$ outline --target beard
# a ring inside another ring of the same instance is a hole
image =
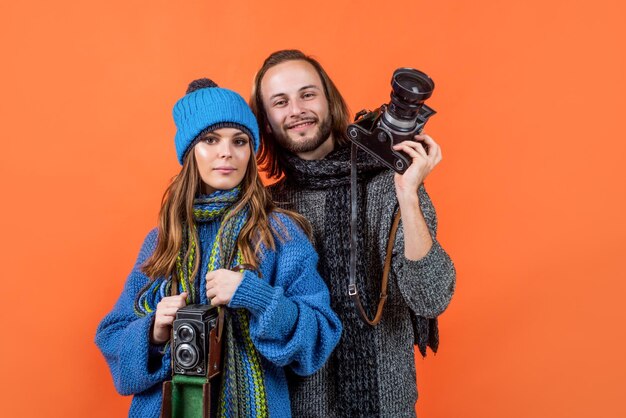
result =
[[[319,124],[316,132],[313,137],[307,140],[300,141],[296,141],[290,138],[289,134],[283,129],[274,133],[274,136],[278,145],[285,150],[293,154],[306,153],[315,150],[325,142],[329,137],[331,133],[331,121],[329,117],[327,117]]]

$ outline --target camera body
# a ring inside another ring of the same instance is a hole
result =
[[[373,111],[361,110],[355,117],[355,122],[348,126],[347,133],[350,140],[360,148],[364,150],[393,170],[401,174],[407,170],[411,163],[411,159],[403,152],[394,150],[392,146],[406,140],[413,140],[415,135],[420,134],[429,118],[437,112],[423,103],[430,97],[434,88],[434,83],[430,77],[423,72],[410,68],[399,68],[394,71],[391,82],[392,90],[390,103],[384,105]]]
[[[221,352],[221,347],[217,333],[218,317],[218,308],[213,306],[196,304],[183,307],[178,310],[173,324],[172,353],[173,374],[192,376],[200,376],[211,378],[219,373],[220,367],[219,360]]]

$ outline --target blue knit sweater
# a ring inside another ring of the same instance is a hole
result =
[[[272,251],[262,247],[260,258],[261,279],[255,272],[246,271],[240,284],[228,306],[232,308],[246,308],[250,313],[250,332],[253,343],[260,353],[265,380],[270,417],[291,417],[289,395],[284,370],[287,366],[299,375],[309,375],[320,369],[340,339],[342,327],[337,315],[331,310],[328,290],[317,271],[318,257],[307,237],[287,215],[277,214],[283,226],[280,238],[275,236],[276,248]],[[157,232],[155,228],[146,237],[134,267],[127,280],[122,293],[112,310],[101,322],[96,333],[96,343],[102,352],[110,368],[117,391],[123,395],[134,395],[128,417],[158,417],[160,413],[162,382],[171,379],[171,357],[168,349],[162,354],[159,349],[148,342],[154,313],[138,318],[133,309],[135,297],[149,279],[141,270],[142,265],[156,248]],[[219,222],[198,223],[198,232],[202,250],[200,289],[204,289],[210,248],[219,227]],[[276,230],[281,231],[274,217],[269,217]],[[207,303],[206,294],[201,291],[201,303]]]

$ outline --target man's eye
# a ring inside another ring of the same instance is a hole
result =
[[[286,100],[280,100],[275,102],[274,101],[274,106],[279,107],[281,107],[287,104]]]
[[[311,92],[308,92],[303,94],[303,98],[308,99],[315,97],[315,94]]]

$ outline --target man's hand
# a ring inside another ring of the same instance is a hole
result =
[[[423,134],[415,136],[415,141],[404,141],[392,147],[397,151],[403,151],[412,159],[412,163],[403,175],[396,174],[394,178],[398,200],[413,199],[416,197],[418,188],[424,181],[427,176],[442,159],[441,149],[435,141],[428,135]]]
[[[206,296],[211,301],[211,305],[215,306],[222,305],[227,305],[231,300],[236,290],[240,284],[243,278],[243,273],[222,269],[217,269],[206,274]]]
[[[151,334],[151,343],[158,345],[165,343],[170,339],[170,334],[172,325],[178,310],[186,305],[187,292],[182,293],[174,296],[164,297],[157,305],[152,333]]]

